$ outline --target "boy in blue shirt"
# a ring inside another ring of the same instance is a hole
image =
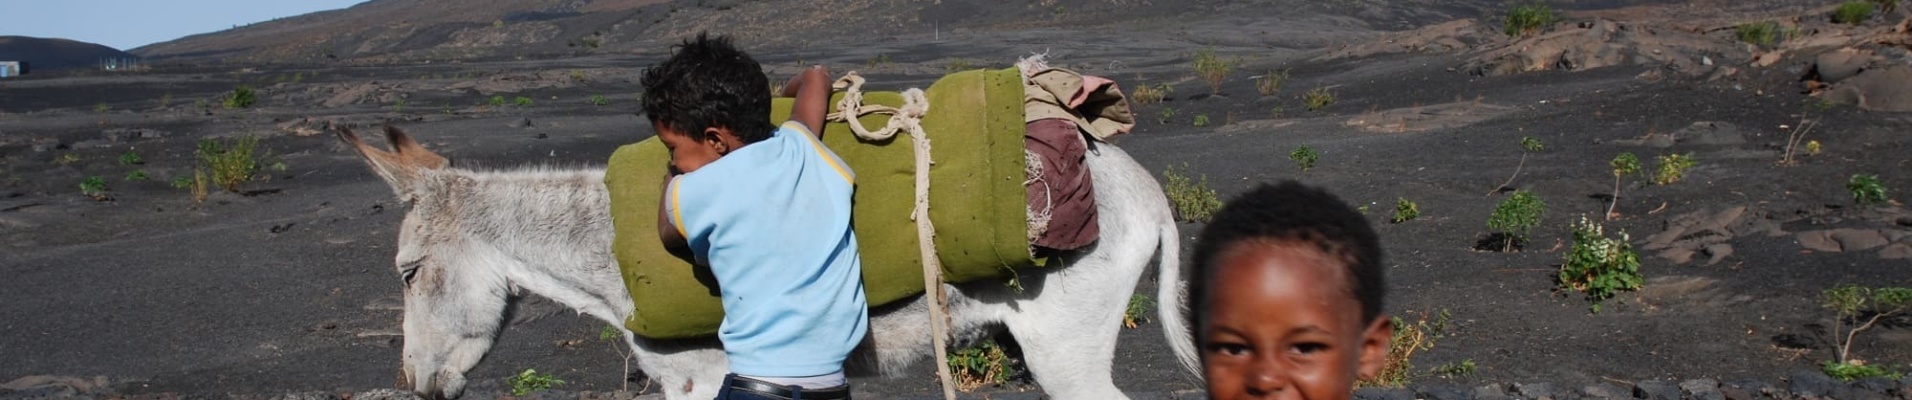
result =
[[[849,399],[848,383],[843,371],[843,362],[868,331],[867,304],[864,297],[856,237],[849,226],[855,174],[819,141],[831,84],[827,70],[819,66],[803,72],[783,87],[782,96],[795,97],[791,120],[779,126],[770,124],[770,88],[760,65],[724,37],[711,38],[701,34],[679,46],[670,58],[644,72],[642,108],[672,156],[658,224],[664,246],[710,268],[717,281],[725,313],[718,335],[728,356],[729,372],[717,399]]]

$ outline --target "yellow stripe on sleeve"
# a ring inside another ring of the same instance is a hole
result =
[[[823,159],[834,169],[851,184],[854,185],[855,181],[853,174],[847,168],[840,164],[839,160],[832,153],[828,152],[818,138],[813,134],[802,124],[795,121],[789,121],[782,126],[799,132],[803,134],[808,142],[812,144],[819,156]]]

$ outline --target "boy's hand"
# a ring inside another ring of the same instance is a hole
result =
[[[795,98],[790,119],[802,124],[820,139],[822,139],[824,119],[827,114],[829,97],[831,93],[830,74],[824,66],[818,65],[804,71],[791,79],[784,87],[782,96]]]

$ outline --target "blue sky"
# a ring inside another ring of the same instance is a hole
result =
[[[227,29],[241,25],[318,11],[345,8],[366,0],[33,0],[11,1],[0,2],[0,36],[12,35],[70,39],[96,43],[122,50],[175,39],[185,36]]]

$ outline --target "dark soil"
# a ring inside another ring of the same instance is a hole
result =
[[[1912,115],[1836,106],[1821,110],[1797,81],[1813,58],[1800,54],[1763,69],[1723,58],[1740,72],[1723,78],[1667,72],[1649,64],[1483,77],[1456,70],[1464,54],[1404,53],[1327,61],[1306,61],[1326,49],[1375,37],[1376,28],[1318,22],[1387,11],[1404,25],[1471,10],[1362,5],[1352,9],[1309,9],[1301,16],[1233,10],[1228,18],[1169,20],[1093,42],[1064,26],[904,35],[873,44],[770,46],[755,50],[772,76],[787,76],[803,63],[867,72],[877,90],[926,85],[958,59],[1001,68],[1023,54],[1047,51],[1058,64],[1118,79],[1128,88],[1167,82],[1177,87],[1169,102],[1137,106],[1138,131],[1114,140],[1152,171],[1183,164],[1227,197],[1264,182],[1291,179],[1325,187],[1355,205],[1367,205],[1388,253],[1391,313],[1411,321],[1446,310],[1453,318],[1435,346],[1413,358],[1415,384],[1477,387],[1488,383],[1553,382],[1563,387],[1697,378],[1777,382],[1835,357],[1826,329],[1833,315],[1819,306],[1819,291],[1840,284],[1912,286],[1912,261],[1885,258],[1878,249],[1832,252],[1803,248],[1794,234],[1837,227],[1906,232],[1901,203],[1856,207],[1843,185],[1852,174],[1878,174],[1895,199],[1912,190]],[[130,74],[0,80],[0,248],[0,381],[29,376],[106,377],[109,386],[93,393],[269,396],[289,392],[346,392],[392,386],[398,371],[400,281],[391,264],[403,207],[356,156],[327,134],[293,135],[300,119],[358,125],[397,123],[461,167],[508,168],[529,165],[601,165],[615,147],[653,134],[636,111],[636,70],[657,61],[662,46],[640,55],[355,67],[198,67]],[[1614,181],[1606,162],[1620,152],[1634,152],[1650,171],[1654,155],[1691,153],[1699,162],[1679,183],[1655,186],[1643,175],[1627,176],[1609,233],[1628,232],[1637,248],[1677,216],[1745,206],[1787,233],[1731,237],[1733,252],[1718,263],[1676,263],[1642,250],[1645,290],[1622,293],[1594,314],[1584,294],[1560,290],[1555,281],[1575,220],[1602,218]],[[601,324],[534,296],[522,299],[489,357],[470,373],[475,397],[503,393],[505,378],[530,367],[566,380],[565,391],[617,391],[625,381],[618,351],[596,338]],[[254,134],[287,168],[244,186],[246,194],[215,193],[201,204],[167,182],[191,174],[196,140]],[[1156,322],[1122,332],[1114,381],[1137,398],[1199,397],[1199,385],[1175,364]],[[1537,192],[1549,206],[1542,224],[1518,252],[1477,251],[1489,214],[1504,194],[1487,195],[1513,172],[1523,135],[1545,141],[1510,187]],[[1874,364],[1912,371],[1912,321],[1899,317],[1860,335],[1852,353]],[[856,379],[859,398],[933,398],[938,393],[928,364],[906,377]],[[1676,142],[1665,148],[1625,143],[1707,121],[1736,125],[1743,144]],[[1188,69],[1189,54],[1206,45],[1244,62],[1213,97]],[[1786,133],[1804,117],[1820,120],[1809,136],[1824,148],[1796,165],[1778,165]],[[539,71],[552,86],[490,91],[449,86]],[[334,109],[320,105],[344,88],[375,81],[395,86]],[[242,83],[261,89],[258,108],[220,109],[218,97]],[[1279,93],[1262,97],[1251,78],[1279,68],[1292,71]],[[1034,397],[1040,388],[1015,383],[973,391],[980,398]],[[1468,120],[1414,109],[1461,103],[1495,116]],[[1419,203],[1420,219],[1389,225],[1387,212],[1398,197]],[[113,202],[82,196],[77,184],[88,176],[103,176]],[[1320,162],[1304,173],[1285,157],[1300,144],[1318,150]],[[1299,94],[1329,88],[1337,101],[1319,111],[1307,111]],[[1479,367],[1472,375],[1441,378],[1428,369],[1469,359]],[[1376,115],[1434,115],[1371,130]],[[107,139],[107,129],[154,129],[156,137]],[[531,107],[486,105],[498,95],[534,99]],[[1232,42],[1238,26],[1253,26],[1257,40]],[[121,165],[118,157],[136,151],[145,164]],[[1202,225],[1183,224],[1183,237],[1193,238]],[[587,104],[591,95],[604,95],[608,106]],[[136,169],[153,179],[124,181]]]

